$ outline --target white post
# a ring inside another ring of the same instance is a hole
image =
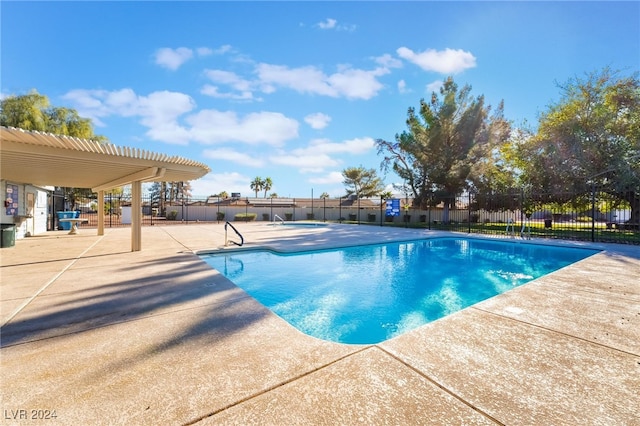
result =
[[[105,210],[104,195],[104,190],[100,190],[98,193],[98,205],[97,210],[98,208],[97,216],[98,220],[97,227],[97,235],[104,235]]]
[[[142,220],[141,197],[142,188],[141,181],[134,181],[131,185],[132,202],[131,223],[131,251],[141,251],[141,230]]]

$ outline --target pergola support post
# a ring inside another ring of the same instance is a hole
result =
[[[141,181],[134,181],[131,185],[132,202],[131,223],[131,251],[140,251],[142,244],[141,238],[142,218],[141,194],[142,190],[142,186]]]
[[[98,220],[97,227],[97,235],[101,236],[104,235],[105,213],[104,191],[100,190],[98,193],[98,212],[97,216]]]

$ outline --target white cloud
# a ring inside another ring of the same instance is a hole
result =
[[[232,50],[232,46],[230,45],[224,45],[213,51],[214,55],[215,54],[221,55],[231,51]]]
[[[213,54],[214,52],[211,48],[205,47],[200,47],[196,49],[196,52],[198,56],[208,56]]]
[[[189,112],[195,108],[195,103],[191,97],[183,93],[164,91],[154,92],[146,96],[139,96],[131,89],[127,88],[115,91],[95,90],[73,90],[64,95],[63,99],[70,101],[81,116],[90,118],[98,125],[104,126],[101,118],[114,115],[125,117],[133,117],[138,116],[142,125],[149,128],[146,135],[152,139],[170,143],[185,144],[189,141],[188,131],[180,126],[177,121],[179,117]]]
[[[215,83],[229,85],[234,89],[240,91],[248,91],[252,89],[252,82],[248,80],[242,78],[236,74],[232,72],[221,70],[207,69],[209,70],[205,70],[205,74],[211,81]]]
[[[154,92],[146,96],[139,96],[131,88],[111,92],[102,90],[73,90],[64,96],[81,115],[103,124],[101,118],[109,116],[139,117],[139,123],[148,128],[146,135],[153,140],[170,143],[185,144],[192,140],[206,144],[234,141],[251,144],[266,144],[280,146],[286,141],[297,137],[299,125],[297,121],[280,113],[264,111],[248,114],[241,118],[233,111],[203,110],[191,115],[186,115],[195,109],[196,105],[191,97],[183,93],[164,91]]]
[[[332,74],[329,78],[330,84],[340,93],[344,94],[347,98],[356,99],[369,99],[376,95],[384,86],[376,79],[379,75],[389,73],[386,69],[378,68],[378,69],[371,71],[352,69],[346,70],[340,73]]]
[[[271,163],[295,167],[302,173],[321,173],[330,168],[338,167],[343,163],[342,160],[333,156],[335,154],[348,154],[355,155],[364,153],[369,150],[374,146],[374,142],[372,138],[357,138],[338,143],[332,142],[327,139],[320,139],[312,140],[306,147],[295,149],[288,153],[282,152],[269,158]]]
[[[321,172],[330,167],[336,167],[340,165],[340,161],[330,157],[329,155],[310,152],[303,150],[297,150],[289,154],[279,154],[270,157],[270,163],[294,167],[298,168],[301,173],[308,173],[310,172],[317,173]]]
[[[150,128],[145,134],[147,136],[152,140],[159,141],[172,144],[187,145],[190,139],[190,135],[189,130],[180,125],[176,121],[161,123]]]
[[[210,173],[199,179],[191,181],[192,193],[195,196],[205,196],[217,194],[223,191],[230,193],[233,192],[243,192],[240,190],[247,188],[248,190],[251,179],[247,176],[234,172],[230,173]]]
[[[337,24],[337,20],[329,18],[325,19],[327,20],[317,23],[317,26],[321,29],[332,29],[336,28]]]
[[[193,57],[193,53],[192,49],[181,47],[176,49],[166,48],[162,48],[157,50],[155,54],[155,60],[156,64],[171,70],[176,70],[184,63]]]
[[[93,90],[76,89],[68,92],[61,98],[70,102],[78,112],[80,116],[91,119],[96,126],[102,127],[106,124],[100,119],[112,114],[108,107],[104,105],[101,99],[107,91]]]
[[[384,54],[384,55],[374,58],[374,61],[380,65],[386,68],[401,68],[403,64],[400,60],[388,54]]]
[[[218,86],[206,85],[200,90],[201,94],[215,98],[223,99],[242,100],[240,101],[263,100],[260,98],[254,98],[252,91],[245,91],[237,93],[231,92],[220,92]]]
[[[136,115],[141,116],[140,123],[150,129],[145,134],[153,140],[170,143],[185,144],[189,143],[189,131],[178,123],[179,117],[195,108],[195,103],[190,96],[176,92],[163,91],[151,93],[149,96],[143,96],[137,97],[134,107],[137,107]]]
[[[440,89],[443,85],[444,84],[442,80],[438,80],[428,84],[426,87],[427,92],[430,94],[434,92],[439,93]]]
[[[306,116],[304,120],[308,125],[314,129],[323,129],[328,126],[329,122],[331,121],[331,117],[325,114],[321,113],[314,113]]]
[[[355,24],[338,24],[338,21],[336,19],[328,18],[314,25],[322,30],[350,31],[349,32],[355,31],[357,27]],[[301,26],[305,26],[302,23]]]
[[[335,143],[324,139],[314,140],[310,143],[306,150],[310,152],[321,153],[337,153],[360,154],[367,152],[374,147],[375,143],[373,139],[368,137],[363,138],[356,138],[339,143]]]
[[[401,47],[397,49],[397,54],[401,57],[417,65],[426,71],[432,71],[444,74],[454,74],[476,66],[476,58],[469,52],[461,50],[447,49],[439,51],[432,49],[417,53],[406,47]]]
[[[310,66],[291,69],[285,66],[266,64],[258,64],[257,71],[261,83],[268,85],[275,85],[289,88],[302,93],[310,93],[323,95],[337,97],[337,91],[329,85],[326,80],[326,75],[316,68]]]
[[[322,176],[315,177],[309,179],[309,182],[315,184],[338,184],[343,182],[344,178],[341,172],[334,171]]]
[[[181,115],[187,113],[195,108],[195,101],[189,96],[183,93],[166,91],[159,91],[151,93],[147,96],[141,96],[137,97],[137,102],[139,110],[138,112],[143,118],[143,124],[152,126],[158,122],[163,122],[172,121]]]
[[[271,94],[282,88],[293,90],[299,93],[326,96],[337,98],[344,97],[350,99],[370,99],[377,96],[383,85],[379,80],[381,76],[389,74],[391,69],[402,65],[401,61],[388,55],[373,59],[380,65],[370,70],[354,68],[349,65],[338,65],[336,73],[328,74],[314,66],[304,66],[293,68],[283,65],[263,63],[256,63],[249,58],[236,54],[232,60],[237,65],[250,66],[251,77],[222,69],[208,69],[204,71],[204,75],[212,84],[203,85],[201,93],[212,97],[236,100],[255,101],[262,101],[263,98],[254,96],[256,92]]]
[[[249,167],[260,167],[264,166],[264,160],[250,156],[250,155],[226,148],[222,148],[220,149],[208,149],[203,151],[203,157],[218,161],[229,161]]]
[[[261,85],[272,87],[278,86],[288,88],[301,93],[307,93],[335,97],[343,96],[352,99],[369,99],[377,95],[383,86],[376,78],[390,72],[387,68],[377,68],[370,71],[350,68],[342,69],[338,72],[331,75],[327,75],[317,68],[310,66],[295,68],[289,68],[285,66],[260,63],[256,69]]]
[[[397,84],[398,92],[402,94],[410,92],[410,90],[406,88],[406,83],[404,80],[400,80]]]
[[[207,144],[223,142],[236,141],[251,144],[265,143],[270,145],[279,146],[287,140],[297,137],[299,124],[296,120],[287,117],[280,113],[270,112],[264,112],[252,113],[240,118],[234,111],[203,110],[186,118],[187,123],[191,125],[190,133],[193,140]]]

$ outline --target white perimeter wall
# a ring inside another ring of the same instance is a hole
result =
[[[325,220],[330,221],[338,221],[341,217],[345,220],[354,220],[352,214],[358,221],[358,210],[360,222],[370,222],[369,215],[375,215],[373,222],[380,222],[381,218],[384,220],[385,211],[378,208],[329,208],[323,209],[322,205],[312,208],[267,207],[253,208],[221,206],[177,206],[168,208],[166,212],[177,211],[176,221],[216,221],[218,212],[224,213],[224,221],[233,221],[236,214],[252,213],[257,215],[255,221],[273,221],[276,215],[287,221],[287,214],[291,215],[293,220],[309,220],[308,214],[313,213],[313,219],[319,221]],[[490,212],[480,211],[474,213],[479,215],[479,222],[489,221],[494,222],[505,222],[510,218],[515,222],[520,220],[520,211],[498,212]],[[414,223],[430,221],[441,221],[443,216],[443,209],[419,210],[409,210],[410,222]],[[449,214],[449,220],[457,222],[468,222],[470,213],[466,210],[451,210]],[[131,223],[131,207],[122,207],[122,223]],[[403,221],[402,217],[395,217],[394,221]]]

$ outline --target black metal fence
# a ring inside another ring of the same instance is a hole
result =
[[[255,221],[272,222],[310,220],[368,225],[409,227],[525,238],[548,238],[634,244],[640,244],[640,194],[631,192],[618,194],[614,197],[594,190],[591,194],[527,194],[523,191],[489,195],[466,194],[448,197],[434,196],[425,208],[412,208],[410,199],[400,199],[398,216],[387,216],[386,199],[366,199],[356,200],[348,198],[331,199],[295,198],[191,198],[173,202],[159,203],[146,196],[142,202],[143,226],[187,224],[198,222],[211,223],[225,221]],[[131,222],[131,199],[123,195],[105,195],[105,227],[129,226]],[[89,200],[78,207],[80,217],[89,220],[83,227],[97,227],[97,201]]]

